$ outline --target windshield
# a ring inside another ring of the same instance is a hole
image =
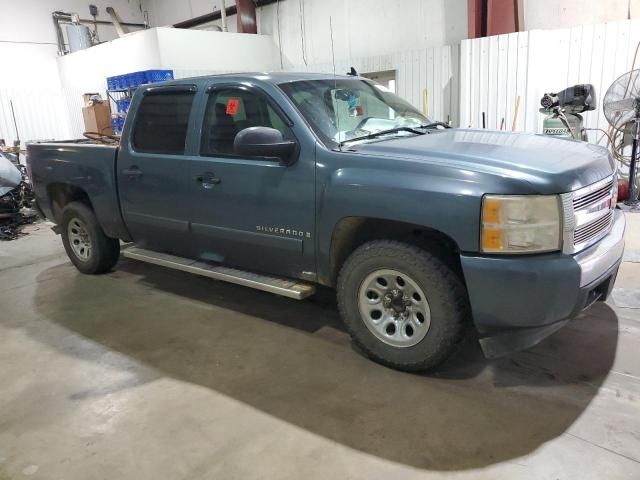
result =
[[[389,133],[387,135],[413,135],[407,130],[431,123],[431,121],[418,110],[383,86],[373,82],[356,79],[298,81],[279,85],[296,106],[319,137],[326,143],[336,144],[384,131],[402,128],[406,129]]]

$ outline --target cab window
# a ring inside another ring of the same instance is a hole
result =
[[[210,94],[207,103],[203,125],[201,147],[201,155],[214,156],[220,155],[225,156],[234,155],[234,141],[237,133],[246,128],[258,126],[270,127],[278,130],[282,133],[285,140],[294,139],[291,131],[278,113],[270,104],[265,95],[252,91],[231,88],[216,90]]]
[[[136,152],[175,155],[183,155],[185,151],[185,146],[189,117],[194,97],[194,92],[186,91],[165,92],[156,93],[148,92],[143,98],[137,112],[133,129],[132,140],[133,147]]]

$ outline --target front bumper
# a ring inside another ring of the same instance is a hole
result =
[[[526,256],[493,256],[461,255],[461,262],[467,286],[473,317],[483,350],[487,357],[496,357],[527,348],[534,345],[563,326],[573,317],[596,301],[604,301],[612,289],[624,249],[625,220],[622,211],[615,210],[611,231],[597,244],[573,256],[560,253]]]

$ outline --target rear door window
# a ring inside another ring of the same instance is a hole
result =
[[[133,128],[132,141],[135,152],[174,155],[184,155],[189,117],[195,93],[191,91],[180,91],[170,92],[164,91],[155,93],[150,91],[143,98],[137,112]]]

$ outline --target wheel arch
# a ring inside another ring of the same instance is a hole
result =
[[[397,240],[421,247],[451,264],[457,274],[464,282],[460,261],[460,249],[456,241],[441,231],[427,226],[406,222],[373,217],[357,216],[349,216],[341,219],[336,223],[331,236],[328,267],[319,277],[320,283],[329,286],[335,286],[340,269],[351,253],[364,243],[375,240]]]
[[[92,203],[89,196],[85,190],[73,185],[65,183],[52,183],[47,186],[47,193],[50,203],[55,223],[59,224],[62,218],[62,212],[67,204],[78,201],[85,204],[94,211]]]

